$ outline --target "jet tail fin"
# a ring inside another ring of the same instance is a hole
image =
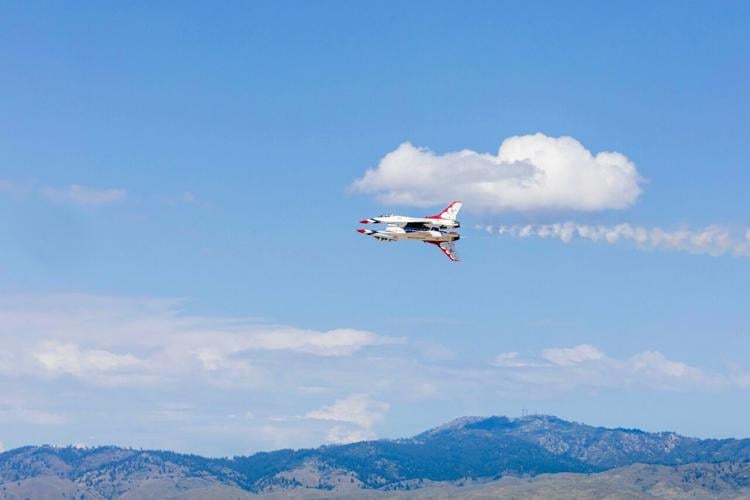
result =
[[[462,206],[462,201],[455,201],[438,214],[434,216],[431,216],[431,218],[439,218],[444,219],[451,220],[455,221],[460,210]]]

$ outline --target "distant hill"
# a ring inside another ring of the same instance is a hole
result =
[[[483,495],[498,488],[510,488],[533,497],[535,489],[559,486],[567,482],[585,484],[581,478],[604,489],[618,480],[645,495],[654,484],[684,488],[731,495],[750,494],[750,439],[695,439],[668,432],[649,433],[634,429],[609,429],[570,422],[551,416],[531,416],[513,419],[502,417],[464,417],[407,439],[366,441],[352,444],[300,450],[282,450],[243,457],[213,459],[164,451],[146,451],[107,447],[87,448],[32,446],[20,448],[0,454],[0,498],[248,498],[256,495],[316,497],[344,496],[365,497],[408,491],[413,495],[442,495],[460,486],[462,494]],[[672,467],[632,468],[632,464],[652,464]]]

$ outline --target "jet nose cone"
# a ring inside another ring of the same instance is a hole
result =
[[[365,234],[366,232],[366,230],[361,228],[356,230],[358,233]]]
[[[370,220],[369,219],[365,219],[360,221],[361,224],[369,224],[370,222]]]

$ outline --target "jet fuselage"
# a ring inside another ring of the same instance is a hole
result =
[[[365,224],[383,224],[401,227],[412,226],[410,227],[422,226],[426,228],[460,228],[460,223],[455,220],[441,218],[437,216],[420,218],[388,214],[361,220],[360,223]]]

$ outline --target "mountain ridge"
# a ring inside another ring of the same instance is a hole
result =
[[[88,491],[88,498],[118,498],[144,487],[161,487],[177,491],[191,491],[197,488],[227,488],[252,494],[270,494],[295,491],[352,492],[412,490],[463,481],[492,481],[507,477],[532,477],[557,473],[594,474],[635,464],[647,464],[676,467],[697,463],[750,462],[750,439],[699,439],[668,432],[651,433],[636,429],[595,427],[546,415],[533,415],[515,418],[502,416],[458,418],[408,438],[391,440],[385,439],[304,449],[285,449],[243,456],[211,458],[162,450],[140,450],[110,446],[86,448],[77,447],[27,446],[0,453],[0,488],[31,481],[72,493]]]

